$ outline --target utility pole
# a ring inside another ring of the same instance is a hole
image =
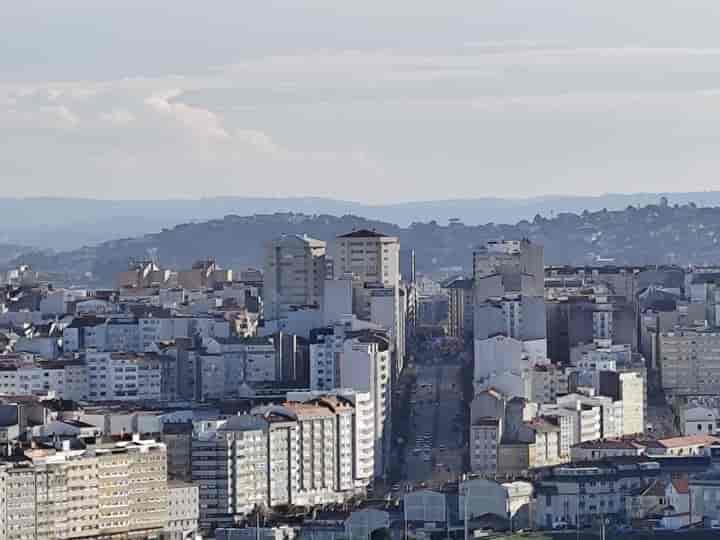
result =
[[[464,540],[469,540],[468,523],[468,488],[466,483],[464,491]]]
[[[580,482],[578,482],[578,491],[576,501],[576,540],[580,540]]]

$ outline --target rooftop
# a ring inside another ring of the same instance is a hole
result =
[[[364,229],[359,229],[345,234],[339,235],[338,238],[377,238],[386,237],[387,235],[378,232],[374,230]]]

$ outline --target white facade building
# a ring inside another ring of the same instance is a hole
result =
[[[332,334],[319,334],[315,343],[310,344],[310,381],[312,390],[329,391],[336,388],[351,388],[356,391],[370,394],[373,404],[375,419],[374,433],[375,439],[375,476],[382,476],[388,465],[386,457],[389,450],[390,438],[392,376],[391,371],[391,359],[388,341],[384,333],[370,330],[352,331],[345,332],[337,326]]]
[[[162,360],[159,356],[150,354],[94,352],[89,352],[85,355],[88,389],[88,401],[119,401],[160,400],[162,396]]]

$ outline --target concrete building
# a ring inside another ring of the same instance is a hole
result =
[[[340,326],[326,332],[317,334],[310,346],[310,385],[312,390],[330,391],[336,388],[351,388],[358,392],[369,393],[373,402],[375,422],[374,430],[375,444],[375,476],[382,476],[389,465],[387,459],[391,437],[391,412],[392,372],[388,339],[385,333],[371,330],[345,331]]]
[[[287,393],[286,398],[288,402],[311,402],[329,395],[349,401],[354,407],[354,454],[355,458],[354,469],[356,487],[364,488],[372,484],[375,473],[375,409],[371,394],[367,392],[359,392],[349,388],[339,388],[329,391],[293,391]]]
[[[630,302],[623,296],[604,296],[585,293],[546,299],[548,356],[558,363],[566,364],[571,362],[570,352],[573,348],[584,344],[593,343],[594,339],[608,339],[614,344],[628,344],[632,350],[637,350],[638,339],[637,324],[637,306],[635,302]]]
[[[400,280],[399,257],[400,244],[397,237],[388,236],[378,232],[364,229],[337,236],[335,244],[335,251],[333,255],[334,276],[352,275],[353,281],[353,311],[360,319],[371,320],[371,293],[373,288],[378,287],[389,288],[397,291]],[[399,295],[396,291],[396,299],[399,303]]]
[[[716,410],[700,406],[683,408],[680,412],[680,426],[683,436],[701,435],[705,434],[716,435],[718,426],[718,415]]]
[[[529,285],[523,291],[516,287],[506,287],[506,292],[522,292],[532,296],[543,297],[544,283],[543,250],[541,245],[533,243],[526,239],[520,240],[504,240],[490,241],[473,252],[473,276],[477,284],[477,279],[491,274],[499,274],[505,276],[514,276],[525,274],[531,277]]]
[[[162,390],[162,363],[168,360],[153,354],[88,352],[85,357],[88,385],[88,401],[118,401],[159,400],[163,397]]]
[[[469,449],[470,457],[470,470],[474,473],[493,476],[498,472],[498,449],[502,434],[501,424],[502,420],[498,418],[489,417],[475,419],[471,422],[470,429]]]
[[[192,478],[192,446],[193,422],[163,422],[161,428],[160,440],[166,445],[167,457],[167,467],[168,479],[183,482],[190,482]]]
[[[622,427],[616,427],[617,435],[630,435],[644,433],[647,404],[647,386],[646,379],[639,373],[630,371],[626,372],[599,372],[599,393],[603,396],[609,397],[615,403],[621,403],[622,413],[621,412]]]
[[[617,457],[615,461],[586,462],[569,464],[554,468],[551,474],[544,476],[536,485],[535,527],[543,529],[551,529],[556,522],[563,521],[571,527],[582,526],[592,526],[601,518],[607,518],[617,523],[624,523],[627,517],[626,508],[626,499],[653,480],[659,477],[662,471],[658,463],[636,458],[626,461]]]
[[[244,415],[231,418],[220,429],[200,434],[192,443],[192,475],[193,483],[198,484],[200,505],[199,526],[200,530],[211,530],[217,527],[229,527],[237,523],[240,518],[250,512],[256,505],[267,504],[269,498],[267,422],[264,418],[251,415]]]
[[[215,286],[232,280],[232,270],[224,270],[218,266],[213,259],[204,260],[196,261],[189,270],[181,270],[177,272],[177,283],[180,288],[191,290],[198,290],[213,289]]]
[[[445,287],[448,293],[448,335],[453,337],[465,339],[471,336],[473,331],[474,309],[473,278],[456,278],[445,284]]]
[[[684,394],[715,394],[720,393],[720,333],[712,330],[680,330],[659,334],[659,364],[663,389],[671,395]]]
[[[390,530],[390,514],[386,511],[380,510],[373,508],[366,508],[353,511],[345,521],[344,525],[346,538],[349,540],[366,540],[372,537],[373,533],[380,530]]]
[[[29,450],[0,464],[4,503],[1,519],[4,538],[20,540],[26,538],[40,539],[100,537],[105,538],[159,538],[167,521],[167,481],[165,476],[164,447],[154,442],[135,439],[131,442],[99,446],[91,450],[70,450],[69,445],[59,450]]]
[[[358,478],[356,464],[359,459],[356,444],[357,437],[355,407],[349,400],[336,396],[325,396],[305,402],[287,402],[277,406],[258,407],[252,414],[233,417],[217,429],[201,434],[192,441],[192,481],[199,485],[200,511],[200,529],[207,530],[228,526],[238,522],[258,505],[267,507],[286,506],[310,506],[345,502],[351,497],[366,493],[368,477]]]
[[[631,456],[639,456],[644,453],[645,447],[641,444],[629,439],[597,439],[599,440],[586,441],[573,445],[571,449],[571,458],[573,462],[591,461],[595,461],[609,458]]]
[[[164,529],[164,538],[171,540],[184,540],[194,537],[198,530],[199,506],[199,489],[197,485],[175,481],[170,481],[168,484],[168,501],[167,524]]]
[[[458,488],[459,501],[458,506],[459,519],[465,519],[465,510],[469,519],[480,517],[486,514],[492,514],[501,518],[511,520],[513,531],[528,527],[533,521],[532,510],[534,491],[531,483],[522,481],[510,482],[501,484],[492,480],[484,479],[473,479],[461,482]]]
[[[283,235],[266,244],[265,255],[263,291],[265,299],[265,319],[275,320],[284,318],[292,306],[313,306],[317,307],[322,306],[324,282],[327,274],[325,257],[326,253],[326,243],[303,235]]]
[[[690,519],[691,523],[696,524],[702,523],[709,524],[720,521],[720,491],[720,474],[716,471],[710,471],[695,476],[689,480],[689,493]]]
[[[447,498],[445,493],[429,490],[419,490],[408,493],[403,496],[403,506],[404,520],[413,523],[437,523],[442,524],[447,522]]]

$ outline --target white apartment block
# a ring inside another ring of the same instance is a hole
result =
[[[312,390],[329,391],[338,388],[351,388],[355,391],[369,393],[372,399],[375,417],[374,435],[375,439],[375,476],[382,476],[388,465],[385,458],[388,454],[391,435],[390,425],[391,417],[391,357],[387,338],[384,333],[368,330],[344,332],[337,327],[334,333],[317,336],[316,342],[310,345],[310,381]]]
[[[86,372],[84,363],[79,361],[55,361],[49,362],[35,359],[31,356],[21,356],[12,361],[6,362],[0,366],[0,395],[43,395],[54,394],[61,398],[77,400],[85,399],[87,395],[87,387]]]
[[[363,489],[371,485],[374,476],[375,432],[375,421],[374,406],[371,394],[367,392],[359,392],[349,388],[339,388],[329,391],[293,391],[287,393],[286,398],[288,402],[306,402],[328,396],[335,396],[349,401],[354,407],[354,423],[355,487]]]
[[[673,332],[661,333],[659,337],[659,364],[663,389],[670,394],[715,394],[720,393],[720,333],[707,331],[693,330],[682,330]]]
[[[168,540],[184,540],[194,537],[198,530],[199,508],[199,489],[197,485],[174,481],[168,481],[168,500],[167,523],[164,529],[164,537]]]
[[[627,435],[645,433],[645,404],[646,387],[644,378],[640,374],[632,372],[618,373],[620,385],[622,408],[622,434]]]
[[[160,400],[162,396],[162,363],[166,360],[156,355],[151,354],[95,352],[88,352],[85,356],[88,386],[88,401],[119,401]]]
[[[325,258],[326,246],[325,242],[311,238],[305,235],[284,235],[268,243],[265,248],[264,281],[265,307],[264,311],[266,320],[276,320],[286,317],[292,306],[314,306],[318,307],[322,305],[324,282],[327,272]]]
[[[364,493],[367,485],[356,479],[355,408],[349,400],[335,396],[324,396],[305,402],[287,402],[279,406],[258,407],[253,414],[234,417],[218,429],[204,434],[193,441],[193,480],[200,488],[200,524],[203,529],[229,525],[240,520],[257,505],[269,507],[280,505],[309,506],[345,502],[352,496]]]

